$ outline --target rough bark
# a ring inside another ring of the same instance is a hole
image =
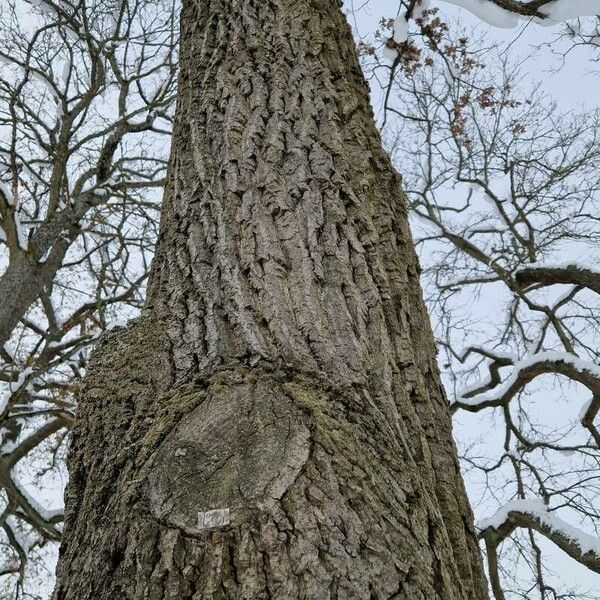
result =
[[[146,311],[136,323],[107,335],[99,347],[82,396],[70,454],[66,524],[54,599],[361,599],[460,600],[488,598],[472,517],[460,476],[447,406],[436,365],[434,344],[419,285],[419,270],[410,235],[400,180],[382,149],[349,29],[336,0],[186,0],[181,17],[182,41],[178,107],[169,177]]]

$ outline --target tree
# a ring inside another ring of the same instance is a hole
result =
[[[85,370],[89,349],[100,333],[119,315],[130,315],[141,306],[148,265],[151,259],[160,197],[168,153],[177,66],[175,7],[168,1],[115,0],[74,4],[49,0],[35,3],[3,2],[0,8],[0,309],[0,575],[12,575],[6,585],[20,593],[29,554],[50,541],[60,540],[63,511],[25,484],[33,479],[45,487],[61,475],[66,432],[74,419],[74,395]],[[0,595],[10,593],[2,584]]]
[[[104,336],[88,374],[71,443],[66,522],[54,598],[323,598],[485,598],[488,592],[451,434],[449,412],[440,382],[399,178],[381,147],[350,31],[335,1],[279,0],[272,2],[185,2],[182,11],[179,98],[161,225],[145,310],[138,322]]]

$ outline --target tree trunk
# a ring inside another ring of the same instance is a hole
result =
[[[437,371],[433,339],[424,306],[400,180],[382,149],[350,32],[336,0],[186,0],[181,17],[182,39],[178,109],[159,241],[144,315],[135,323],[107,335],[100,344],[82,396],[70,454],[66,525],[54,598],[58,600],[169,599],[353,599],[468,600],[488,598],[471,513],[460,476],[448,409]]]

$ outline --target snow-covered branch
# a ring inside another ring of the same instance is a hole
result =
[[[525,386],[539,376],[550,374],[562,375],[587,387],[592,394],[592,398],[581,415],[581,423],[588,429],[598,449],[600,446],[600,431],[594,426],[594,421],[600,409],[600,367],[594,363],[583,360],[569,353],[547,352],[540,352],[513,364],[510,376],[501,383],[497,369],[501,366],[508,366],[506,361],[491,361],[490,372],[493,376],[489,380],[480,382],[463,391],[452,406],[453,411],[460,409],[476,412],[486,408],[505,406],[523,390]]]
[[[518,499],[510,502],[501,507],[492,517],[479,521],[478,528],[482,537],[490,541],[496,546],[509,536],[518,528],[531,528],[546,537],[572,558],[594,571],[600,574],[600,538],[590,535],[559,518],[554,511],[550,511],[543,501],[538,499]]]
[[[493,26],[503,28],[513,28],[518,26],[521,21],[533,19],[538,23],[544,25],[553,25],[571,19],[599,14],[600,10],[596,0],[465,0],[444,0],[444,1],[468,10],[482,21]]]

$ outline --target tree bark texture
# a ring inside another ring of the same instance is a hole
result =
[[[66,525],[54,600],[163,599],[312,599],[481,600],[488,597],[471,512],[460,476],[447,405],[440,380],[399,178],[382,149],[350,30],[336,0],[185,0],[181,20],[181,67],[177,116],[159,240],[144,314],[137,322],[107,335],[99,346],[83,392],[69,458]]]

